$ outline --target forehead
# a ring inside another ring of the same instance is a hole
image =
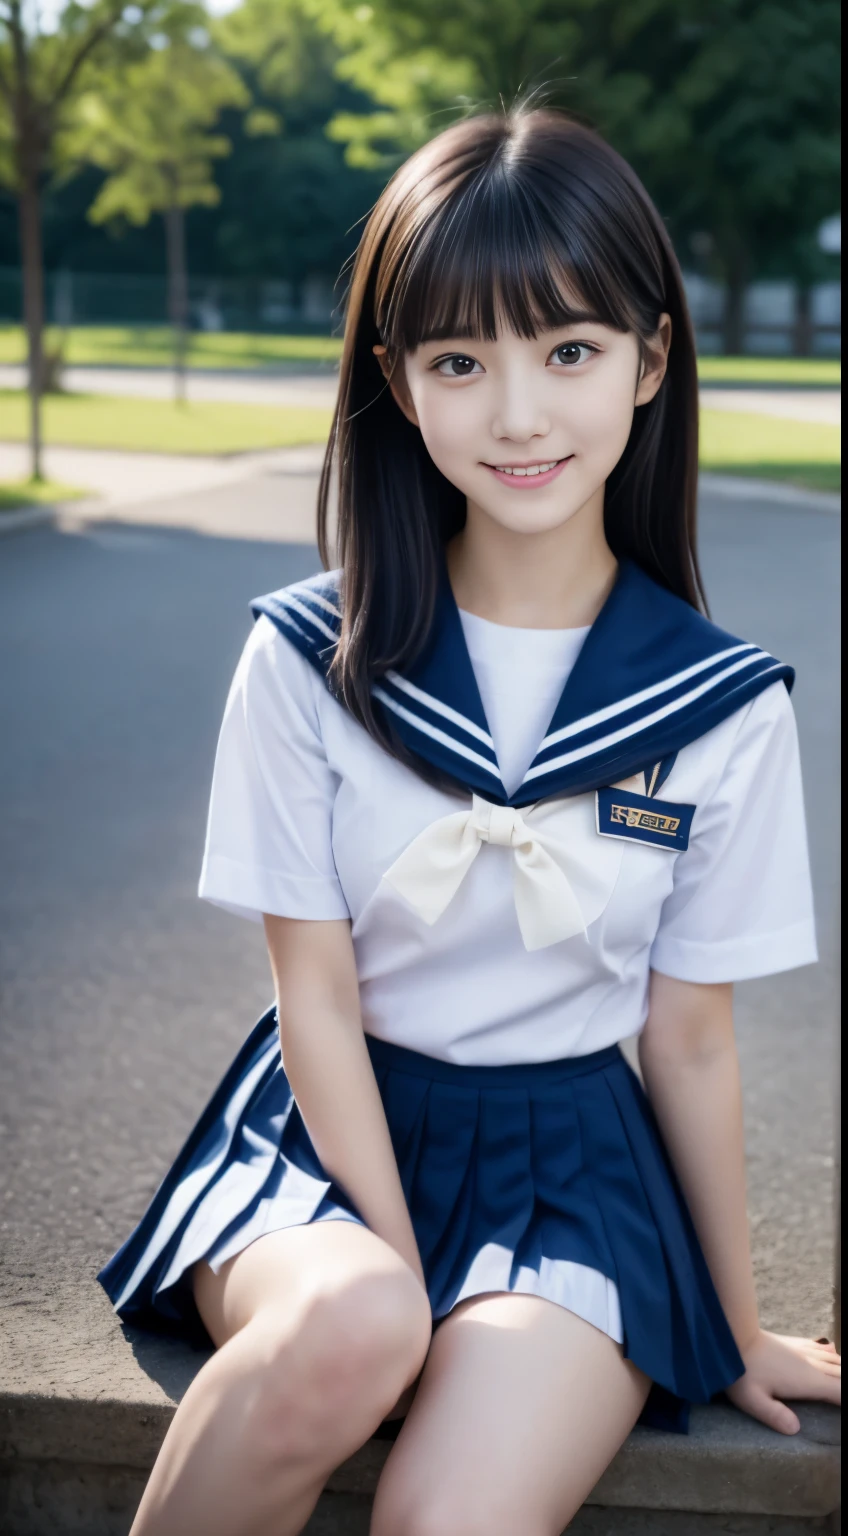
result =
[[[533,333],[529,335],[510,326],[504,319],[499,318],[494,335],[482,334],[468,329],[456,331],[447,330],[425,336],[418,344],[418,348],[436,348],[446,342],[466,342],[484,350],[498,349],[505,350],[518,346],[535,347],[548,344],[551,340],[568,332],[591,328],[610,330],[606,322],[591,311],[576,309],[560,322],[552,325],[540,323]]]
[[[517,209],[515,189],[502,189],[499,198],[488,198],[477,208],[469,195],[441,206],[424,227],[409,232],[407,240],[398,242],[381,268],[377,283],[375,318],[384,342],[394,349],[412,351],[425,342],[457,337],[494,342],[501,333],[531,338],[557,328],[590,320],[620,330],[633,329],[633,317],[623,289],[610,267],[586,239],[579,239],[559,221],[554,224],[531,203]]]

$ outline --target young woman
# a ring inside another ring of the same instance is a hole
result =
[[[596,135],[549,111],[466,120],[419,151],[394,177],[370,217],[352,274],[338,404],[319,501],[326,564],[331,475],[338,474],[338,571],[262,598],[226,707],[215,770],[201,895],[265,924],[277,1004],[257,1025],[135,1232],[100,1277],[123,1319],[207,1336],[218,1346],[177,1410],[133,1526],[135,1535],[284,1536],[301,1531],[330,1472],[387,1419],[407,1414],[376,1491],[372,1536],[554,1536],[565,1527],[638,1418],[684,1430],[687,1404],[724,1390],[741,1410],[790,1435],[799,1422],[783,1398],[838,1398],[838,1361],[831,1346],[766,1334],[758,1323],[746,1224],[741,1096],[732,1022],[732,982],[814,961],[815,946],[790,669],[704,618],[695,547],[697,387],[693,341],[679,272],[661,220],[632,171]],[[649,1101],[618,1047],[636,1034]]]

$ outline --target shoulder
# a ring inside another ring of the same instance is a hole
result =
[[[703,809],[699,820],[704,824],[704,808],[709,804],[714,810],[749,801],[751,795],[761,800],[763,808],[781,794],[794,793],[801,772],[798,734],[793,707],[783,679],[769,684],[681,752],[668,779],[670,796],[692,801]]]
[[[798,735],[794,710],[785,680],[771,682],[731,716],[728,722],[732,738],[730,756],[736,760],[741,756],[763,757],[781,745],[797,750]]]
[[[251,733],[263,735],[292,730],[296,724],[309,724],[312,729],[317,728],[320,699],[327,691],[316,670],[300,646],[290,643],[285,630],[267,614],[260,611],[243,647],[233,679],[226,713],[238,712]]]
[[[340,633],[342,616],[340,592],[341,571],[320,574],[256,598],[251,603],[251,611],[257,620],[264,617],[285,640],[319,671],[326,672]]]

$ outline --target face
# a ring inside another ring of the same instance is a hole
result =
[[[419,427],[430,456],[448,480],[467,496],[469,505],[515,532],[544,532],[566,522],[590,503],[603,505],[603,488],[628,442],[635,409],[654,397],[664,377],[670,334],[670,318],[663,316],[647,362],[643,362],[638,337],[592,322],[566,326],[528,340],[506,330],[494,341],[444,340],[426,343],[407,356],[389,377],[395,399],[408,418]],[[387,373],[384,348],[374,349]]]

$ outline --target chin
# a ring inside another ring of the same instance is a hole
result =
[[[483,505],[483,509],[492,521],[508,531],[520,534],[538,534],[551,533],[571,521],[580,510],[580,506],[565,508],[561,506],[520,506],[508,509]],[[523,496],[524,501],[531,501],[533,493]]]

